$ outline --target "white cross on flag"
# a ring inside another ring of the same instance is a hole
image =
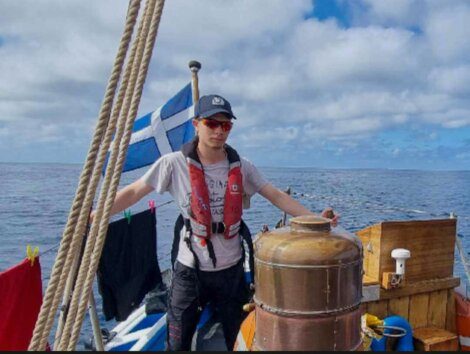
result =
[[[150,165],[156,161],[160,156],[180,149],[182,145],[190,140],[194,137],[194,128],[190,120],[194,117],[194,105],[193,105],[191,84],[189,83],[165,104],[154,111],[143,116],[135,120],[125,162],[123,168],[123,173]],[[104,173],[107,163],[107,161],[102,172]]]

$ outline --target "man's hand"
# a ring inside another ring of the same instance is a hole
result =
[[[113,215],[126,209],[138,202],[142,198],[153,190],[151,186],[146,184],[142,179],[139,179],[127,186],[117,192],[114,202],[109,215]],[[94,210],[90,212],[89,221],[90,225],[94,222],[95,212]]]
[[[326,218],[331,219],[331,224],[334,228],[335,227],[339,224],[338,223],[340,216],[340,214],[339,213],[335,213],[332,208],[328,207],[329,208],[325,208],[321,214],[321,216]]]
[[[92,210],[89,216],[89,219],[88,222],[90,226],[93,222],[95,214],[95,210]]]

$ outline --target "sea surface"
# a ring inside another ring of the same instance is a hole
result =
[[[434,171],[365,169],[267,168],[259,167],[264,176],[280,189],[292,188],[294,198],[311,210],[320,212],[324,208],[330,206],[341,214],[340,224],[347,230],[353,232],[382,221],[393,220],[415,220],[448,218],[451,211],[458,216],[458,234],[463,244],[467,257],[470,250],[470,171]],[[63,164],[22,164],[0,163],[0,272],[24,260],[27,245],[38,246],[41,254],[43,286],[46,287],[75,192],[81,170],[81,165]],[[162,269],[169,267],[173,225],[178,213],[174,202],[157,208],[157,227],[158,259]],[[254,235],[266,224],[272,229],[281,216],[281,211],[257,194],[252,199],[251,208],[243,214]],[[130,209],[133,214],[148,208],[148,200],[155,200],[157,207],[171,200],[171,196],[152,193]],[[88,340],[92,333],[89,319],[85,318],[78,350],[83,348],[83,341]],[[145,169],[122,174],[121,186],[125,186],[143,174]],[[116,324],[112,321],[105,322],[101,312],[101,299],[95,287],[95,294],[102,327],[110,329]],[[456,262],[454,273],[465,281],[463,266],[456,251]]]

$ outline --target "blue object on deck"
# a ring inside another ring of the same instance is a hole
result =
[[[402,337],[398,339],[396,346],[394,349],[396,351],[412,351],[414,350],[412,333],[412,329],[410,325],[407,320],[400,316],[391,316],[384,319],[384,327],[397,327],[401,328],[406,331],[406,334]],[[384,328],[384,336],[379,340],[373,339],[370,347],[372,351],[386,351],[386,346],[387,338],[386,334],[390,334],[394,331],[389,328]]]
[[[164,351],[166,347],[167,326],[164,323],[156,332],[151,335],[143,347],[140,347],[139,351]],[[156,325],[158,326],[158,322],[162,320],[166,322],[166,313],[155,314],[147,315],[134,326],[127,335],[131,335],[132,333],[136,333],[143,330],[148,329]],[[137,338],[127,341],[123,336],[120,344],[112,346],[107,350],[112,351],[129,351],[135,349],[134,347],[140,338]],[[212,305],[209,303],[204,309],[201,314],[199,322],[197,326],[197,331],[202,328],[212,319],[214,312]]]
[[[155,314],[152,314],[148,315],[144,318],[133,328],[132,328],[131,332],[136,332],[142,329],[148,328],[154,325],[160,318],[164,316],[164,313],[159,313]]]

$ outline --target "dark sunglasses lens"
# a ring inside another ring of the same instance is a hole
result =
[[[232,125],[232,123],[230,122],[222,122],[221,125],[222,129],[227,132],[228,131],[231,129]]]
[[[207,119],[203,120],[204,124],[211,129],[215,129],[219,127],[221,127],[223,131],[228,131],[231,129],[232,125],[232,123],[230,122],[221,122],[213,120],[205,120]]]
[[[219,122],[211,120],[205,120],[205,125],[211,129],[215,129],[220,125]]]

